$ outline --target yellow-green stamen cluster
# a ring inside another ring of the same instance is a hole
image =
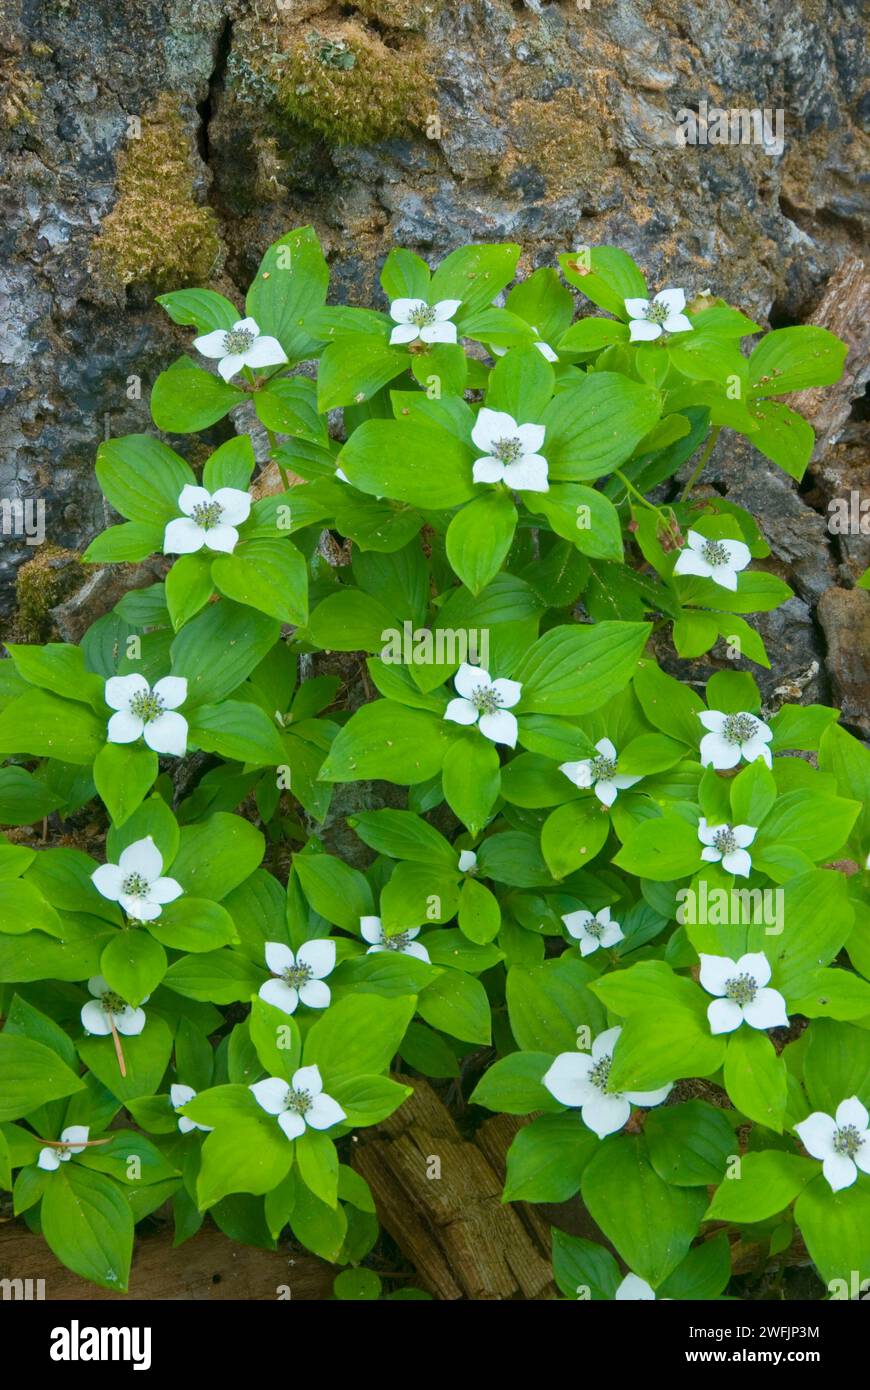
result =
[[[702,555],[705,560],[712,566],[719,566],[726,565],[729,559],[727,550],[721,542],[714,540],[707,540],[703,546]]]
[[[727,715],[722,730],[722,737],[726,742],[739,745],[750,740],[756,732],[757,722],[752,716],[746,713]]]
[[[140,897],[145,897],[148,891],[150,886],[147,880],[141,875],[137,873],[132,873],[123,881],[122,888],[123,893],[129,896]]]
[[[409,321],[417,327],[426,327],[432,325],[436,320],[436,313],[433,307],[426,305],[421,305],[412,311],[409,317]]]
[[[492,448],[493,454],[505,464],[515,463],[522,456],[523,450],[522,442],[516,437],[505,437],[495,442]]]
[[[217,503],[213,501],[209,503],[201,503],[194,507],[191,513],[191,519],[200,527],[205,530],[211,529],[219,524],[222,516],[222,507]]]
[[[859,1132],[855,1125],[846,1125],[837,1129],[832,1142],[834,1150],[839,1155],[853,1159],[864,1144],[864,1138]]]
[[[151,722],[160,716],[164,711],[164,705],[159,696],[152,692],[144,692],[135,694],[130,703],[130,712],[145,723]]]
[[[745,973],[726,981],[725,992],[725,997],[729,1000],[743,1006],[753,1002],[757,994],[758,989],[757,980]]]
[[[243,354],[250,348],[256,336],[248,329],[234,329],[226,332],[224,339],[224,350],[227,355],[238,355]]]
[[[285,1109],[299,1115],[303,1115],[310,1109],[312,1102],[312,1096],[307,1090],[295,1090],[291,1089],[288,1094],[285,1106]]]

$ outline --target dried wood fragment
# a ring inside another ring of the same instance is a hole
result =
[[[503,1172],[495,1130],[480,1144],[463,1139],[435,1091],[421,1078],[413,1078],[414,1095],[386,1122],[360,1134],[352,1162],[372,1187],[379,1219],[416,1270],[418,1282],[438,1300],[548,1299],[555,1296],[546,1237],[533,1223],[528,1225],[513,1206],[501,1204]]]

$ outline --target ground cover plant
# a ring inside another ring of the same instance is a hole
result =
[[[767,332],[713,294],[651,284],[618,247],[580,248],[519,279],[517,245],[464,246],[433,267],[400,248],[386,258],[379,307],[327,306],[328,270],[313,230],[303,227],[269,247],[242,306],[208,289],[165,293],[158,302],[190,334],[188,350],[152,383],[153,433],[106,440],[95,461],[100,487],[119,520],[95,538],[83,559],[94,566],[168,556],[164,582],[129,592],[75,644],[9,645],[0,683],[0,1187],[63,1263],[100,1286],[127,1289],[136,1224],[171,1201],[179,1246],[211,1215],[230,1236],[266,1247],[287,1236],[336,1265],[338,1296],[378,1298],[382,1286],[365,1262],[379,1238],[372,1191],[352,1166],[352,1133],[386,1119],[407,1099],[414,1075],[455,1082],[474,1111],[529,1116],[509,1152],[505,1201],[584,1204],[602,1240],[553,1231],[554,1280],[566,1299],[734,1297],[738,1251],[751,1244],[771,1271],[805,1249],[826,1297],[853,1297],[870,1275],[870,923],[866,897],[870,754],[823,705],[764,706],[750,668],[770,663],[750,616],[788,600],[789,587],[758,564],[769,552],[755,517],[702,488],[703,466],[722,429],[739,433],[797,480],[813,452],[813,430],[783,397],[839,379],[846,347],[812,325]],[[350,814],[355,854],[332,853],[325,833],[349,783],[373,783],[365,807]],[[679,678],[681,662],[715,649],[719,666],[703,690]],[[361,700],[349,697],[334,654],[359,654]],[[37,842],[26,828],[43,820],[69,832],[63,845]],[[227,439],[209,451],[196,436],[223,422]],[[70,842],[83,824],[98,827],[85,849]],[[265,430],[269,454],[256,463],[253,437]]]

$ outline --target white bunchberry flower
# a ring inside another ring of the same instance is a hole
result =
[[[125,1036],[136,1036],[142,1033],[146,1023],[146,1015],[141,1007],[132,1007],[111,989],[107,981],[101,976],[95,976],[88,980],[87,987],[93,998],[81,1008],[81,1022],[87,1033],[98,1036],[107,1036],[112,1033],[112,1021],[116,1032]]]
[[[580,1108],[583,1123],[602,1139],[622,1128],[629,1118],[632,1104],[651,1108],[663,1102],[672,1089],[672,1083],[653,1091],[635,1091],[617,1092],[607,1089],[613,1053],[622,1030],[618,1025],[603,1032],[592,1043],[591,1052],[567,1052],[558,1055],[543,1078],[544,1087],[563,1105]]]
[[[723,824],[710,827],[705,818],[701,818],[698,828],[698,837],[705,847],[701,853],[701,859],[706,862],[721,862],[724,871],[742,877],[748,877],[751,870],[751,857],[748,852],[748,846],[752,844],[757,833],[757,828],[743,824],[734,826]]]
[[[183,488],[177,503],[184,516],[170,521],[165,528],[163,547],[164,553],[181,555],[194,553],[204,548],[222,553],[232,553],[239,540],[238,526],[244,523],[250,515],[251,498],[248,492],[229,487],[220,488],[213,494],[201,487],[189,484]]]
[[[779,991],[766,987],[771,977],[771,967],[763,952],[745,954],[736,961],[726,957],[701,954],[700,983],[708,993],[718,997],[707,1008],[707,1016],[713,1034],[733,1032],[745,1021],[750,1027],[760,1030],[788,1026],[788,1018],[784,999]]]
[[[119,902],[130,919],[141,922],[152,921],[161,916],[162,906],[176,900],[183,892],[182,886],[173,878],[161,877],[164,860],[150,835],[126,847],[120,855],[118,864],[102,864],[91,876],[92,881],[102,896],[111,901]]]
[[[856,1095],[839,1103],[834,1117],[819,1111],[814,1112],[805,1120],[795,1125],[794,1129],[808,1153],[813,1157],[822,1160],[824,1176],[834,1192],[852,1185],[857,1179],[859,1169],[870,1175],[870,1117],[867,1109]]]
[[[428,344],[443,343],[455,344],[457,340],[457,327],[451,320],[463,301],[454,299],[443,300],[431,305],[422,299],[410,298],[400,298],[391,302],[389,313],[395,324],[389,340],[391,345],[406,345],[418,340]]]
[[[218,372],[224,380],[228,381],[244,368],[258,369],[282,364],[289,361],[277,338],[262,334],[254,318],[248,317],[236,322],[231,329],[217,329],[194,340],[193,345],[205,358],[218,359]]]
[[[603,907],[596,915],[586,910],[580,910],[562,915],[562,919],[570,935],[579,942],[581,955],[585,957],[601,947],[610,947],[624,939],[624,934],[619,923],[611,920],[609,907]]]
[[[416,927],[407,929],[402,932],[388,936],[384,933],[381,917],[368,915],[360,918],[360,929],[363,939],[370,943],[366,954],[390,951],[412,956],[427,963],[431,962],[426,946],[414,941],[422,928]]]
[[[294,1074],[291,1083],[279,1078],[267,1078],[249,1086],[257,1102],[268,1114],[277,1116],[279,1125],[288,1139],[293,1140],[301,1137],[307,1127],[323,1131],[345,1120],[347,1114],[334,1099],[323,1092],[320,1071],[316,1065],[299,1068]]]
[[[481,733],[492,741],[515,747],[518,734],[517,719],[509,710],[520,701],[521,683],[506,679],[492,679],[485,669],[462,662],[454,678],[454,685],[459,697],[451,700],[445,710],[443,718],[468,727],[477,723]]]
[[[535,336],[535,340],[532,345],[548,362],[552,363],[560,361],[558,355],[549,344],[541,339],[539,331],[534,325],[530,325],[532,331]],[[493,355],[497,357],[502,357],[509,351],[508,347],[492,345],[490,349]]]
[[[145,677],[138,673],[112,677],[105,682],[104,702],[115,712],[108,721],[107,738],[109,743],[128,744],[143,736],[146,745],[159,754],[183,756],[187,747],[188,722],[177,710],[187,698],[188,684],[185,678],[170,676],[159,680],[152,689]]]
[[[84,1152],[89,1136],[89,1127],[85,1126],[75,1125],[66,1128],[61,1132],[60,1141],[63,1147],[55,1146],[46,1146],[40,1150],[37,1161],[37,1166],[44,1170],[53,1171],[59,1168],[61,1162],[68,1162],[72,1156]]]
[[[477,864],[477,853],[469,849],[460,850],[458,868],[461,873],[472,873],[476,872]]]
[[[700,759],[703,766],[710,766],[718,770],[732,769],[742,758],[752,763],[760,756],[768,767],[772,767],[772,758],[768,743],[773,739],[773,732],[767,724],[748,712],[725,713],[718,711],[699,711],[698,717],[705,728],[710,731],[700,740]]]
[[[656,1300],[656,1295],[649,1283],[633,1273],[628,1273],[614,1292],[614,1301],[642,1300],[647,1301]]]
[[[679,553],[674,568],[674,574],[698,576],[711,579],[715,583],[731,591],[736,591],[738,586],[738,574],[750,563],[751,553],[747,544],[737,540],[707,538],[690,529],[687,534],[687,544]]]
[[[511,415],[484,407],[479,411],[472,433],[472,442],[484,455],[475,461],[473,467],[473,481],[479,484],[502,482],[515,491],[545,492],[549,490],[547,460],[538,451],[543,444],[546,432],[546,426],[530,423],[518,424]]]
[[[170,1087],[170,1102],[174,1110],[177,1111],[196,1097],[197,1092],[189,1086],[174,1082]],[[179,1115],[177,1121],[178,1129],[183,1135],[196,1130],[212,1133],[213,1127],[199,1123],[184,1115]]]
[[[625,298],[625,306],[630,322],[630,342],[655,340],[665,333],[675,334],[692,330],[693,324],[683,312],[686,304],[685,291],[679,288],[670,288],[657,293],[652,300],[639,297]]]
[[[328,1007],[331,999],[331,991],[324,981],[334,968],[336,960],[336,945],[332,939],[312,939],[302,945],[296,953],[287,945],[268,941],[265,946],[266,963],[275,978],[264,983],[259,990],[259,998],[292,1015],[300,1002],[310,1008],[321,1009]]]
[[[596,796],[608,808],[616,799],[619,791],[627,789],[642,780],[641,776],[631,776],[617,773],[618,758],[617,751],[611,740],[603,738],[595,745],[597,754],[595,758],[563,763],[559,770],[579,789],[593,788]]]

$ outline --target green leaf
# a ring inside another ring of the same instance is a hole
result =
[[[121,1041],[126,1067],[126,1076],[121,1077],[112,1037],[86,1037],[77,1044],[77,1050],[82,1060],[107,1090],[123,1104],[128,1100],[158,1094],[169,1062],[172,1046],[172,1035],[166,1022],[155,1013],[146,1009],[146,1022],[143,1032],[137,1036],[123,1037]]]
[[[161,550],[163,541],[163,530],[160,526],[138,521],[132,521],[110,527],[95,538],[82,555],[82,562],[96,564],[138,562]]]
[[[804,1082],[812,1107],[832,1115],[843,1098],[856,1095],[867,1105],[870,1100],[870,1033],[867,1029],[827,1019],[817,1019],[808,1027],[803,1073]]]
[[[638,876],[664,882],[685,877],[699,868],[701,846],[695,827],[674,813],[643,821],[634,828],[613,860],[615,865]]]
[[[784,1061],[776,1053],[767,1035],[743,1025],[729,1037],[724,1070],[724,1083],[730,1099],[736,1108],[751,1119],[778,1133],[782,1133],[787,1096],[787,1079]]]
[[[203,952],[215,950],[231,942],[236,937],[236,927],[228,912],[218,904],[204,899],[186,895],[163,908],[160,918],[149,924],[149,932],[165,946],[177,950],[192,952]]]
[[[334,1142],[324,1133],[307,1127],[296,1143],[296,1159],[298,1175],[311,1192],[330,1207],[336,1207],[338,1200],[338,1157]]]
[[[378,778],[404,786],[430,780],[441,769],[448,743],[444,721],[430,714],[400,705],[391,700],[380,700],[359,708],[339,733],[319,774],[320,780],[332,782]]]
[[[365,1075],[376,1075],[387,1069],[392,1058],[399,1049],[406,1029],[414,1013],[415,997],[393,999],[359,993],[335,1002],[311,1027],[305,1042],[304,1065],[316,1064],[320,1069],[326,1092],[332,1094],[331,1088]]]
[[[162,526],[180,514],[178,497],[185,486],[196,482],[195,476],[187,463],[165,444],[150,435],[134,435],[104,441],[97,451],[96,472],[102,491],[114,508],[130,521]]]
[[[71,1095],[83,1089],[83,1082],[61,1059],[52,1048],[27,1037],[5,1031],[0,1034],[0,1122],[12,1120],[29,1114],[45,1103]]]
[[[115,825],[122,826],[138,808],[157,778],[159,767],[157,754],[142,744],[123,744],[105,743],[94,760],[93,773],[95,786]]]
[[[371,890],[364,875],[335,856],[319,853],[304,853],[295,856],[293,861],[294,869],[307,899],[316,912],[321,916],[355,935],[359,933],[360,917],[373,914],[374,908]]]
[[[382,652],[391,635],[398,630],[398,619],[380,599],[356,589],[347,587],[330,594],[318,604],[311,614],[306,634],[313,644],[326,651],[366,651],[370,653]]]
[[[46,691],[30,687],[26,693],[11,700],[0,714],[0,755],[27,753],[36,757],[47,757],[78,765],[90,765],[105,742],[107,723],[82,703],[63,699]]]
[[[564,253],[559,256],[559,261],[566,279],[597,305],[607,312],[626,318],[625,300],[628,296],[646,298],[648,293],[645,279],[631,256],[620,248],[609,246],[593,246],[574,253]]]
[[[27,881],[19,879],[0,880],[0,921],[3,933],[16,934],[39,930],[61,939],[64,934],[64,926],[55,909],[48,903],[35,885]]]
[[[605,560],[622,561],[623,547],[620,519],[615,507],[601,492],[578,483],[553,484],[546,494],[528,493],[525,498],[526,505],[533,513],[545,516],[555,533],[573,543],[581,553]]]
[[[429,291],[429,303],[435,303],[444,299],[460,299],[462,303],[460,314],[464,315],[489,305],[502,289],[513,279],[521,248],[513,243],[472,245],[460,247],[444,258],[433,275]]]
[[[377,497],[385,496],[423,508],[440,509],[454,506],[474,498],[476,494],[472,478],[472,452],[470,446],[435,424],[409,418],[400,420],[368,419],[355,430],[339,455],[338,463],[354,486]],[[327,351],[332,352],[341,343],[335,343]]]
[[[750,1152],[741,1157],[733,1176],[726,1176],[714,1195],[706,1214],[706,1219],[743,1223],[760,1222],[786,1209],[794,1199],[818,1174],[817,1164],[812,1160],[788,1153],[773,1150],[764,1152]]]
[[[595,857],[606,843],[610,828],[608,812],[595,797],[568,802],[552,811],[543,825],[541,836],[541,848],[549,869],[555,879],[563,878]]]
[[[540,417],[547,430],[543,451],[548,461],[550,479],[582,482],[601,477],[628,459],[661,415],[661,397],[655,389],[613,372],[596,372],[586,376],[578,386],[559,392]]]
[[[458,923],[461,931],[469,940],[477,944],[485,944],[491,942],[497,935],[501,927],[502,920],[500,907],[497,899],[487,887],[468,877],[461,887],[458,912]]]
[[[645,1140],[641,1137],[622,1135],[602,1142],[582,1175],[581,1189],[583,1200],[591,1215],[631,1270],[655,1287],[681,1263],[698,1231],[707,1203],[705,1191],[677,1187],[663,1181],[651,1165]]]
[[[345,1123],[354,1126],[366,1126],[379,1123],[393,1113],[412,1093],[412,1088],[382,1076],[364,1076],[332,1086],[333,1096],[343,1108],[347,1117]]]
[[[446,869],[436,866],[405,862],[396,866],[381,892],[381,913],[384,929],[388,936],[428,924],[443,924],[455,916],[459,905],[459,891],[456,868]]]
[[[188,679],[188,698],[185,704],[185,715],[198,704],[215,703],[235,691],[266,655],[279,637],[280,625],[277,620],[227,600],[209,606],[178,633],[171,646],[173,673]],[[215,653],[220,653],[220,660],[215,659]]]
[[[580,1188],[582,1173],[594,1154],[599,1142],[594,1134],[583,1126],[576,1112],[559,1115],[544,1115],[518,1131],[508,1152],[506,1180],[502,1201],[564,1202],[574,1196]]]
[[[127,1292],[134,1234],[134,1222],[131,1209],[123,1193],[111,1178],[70,1162],[51,1175],[41,1206],[41,1228],[47,1244],[58,1259],[76,1274],[111,1291]]]
[[[847,345],[826,329],[810,325],[802,325],[773,331],[765,335],[753,351],[749,360],[750,392],[759,396],[781,395],[811,387],[831,385],[840,379],[847,351]]]
[[[726,1054],[723,1038],[712,1036],[705,1016],[693,1009],[672,1004],[662,1016],[649,1007],[634,1012],[626,1019],[614,1056],[611,1071],[613,1089],[638,1091],[653,1090],[683,1077],[710,1076],[719,1070]]]
[[[220,949],[181,957],[170,966],[164,977],[164,984],[178,994],[191,999],[224,1005],[248,1000],[267,979],[267,970],[259,968],[239,952],[227,949]]]
[[[733,1128],[723,1110],[699,1100],[690,1100],[683,1104],[652,1109],[645,1115],[644,1134],[647,1142],[650,1162],[661,1179],[678,1186],[707,1186],[722,1181],[728,1159],[734,1154],[737,1144]]]
[[[483,986],[478,980],[458,970],[446,970],[431,984],[426,986],[418,1001],[418,1010],[422,1018],[433,1027],[461,1040],[487,1046],[491,1040],[491,1022],[489,1002]]]
[[[851,1187],[834,1193],[823,1176],[819,1176],[802,1191],[795,1205],[795,1218],[814,1264],[833,1296],[850,1299],[856,1297],[856,1281],[865,1298],[870,1278],[870,1188],[861,1180]],[[834,1281],[843,1281],[833,1287]]]
[[[293,1162],[294,1146],[283,1133],[274,1117],[266,1115],[248,1095],[253,1107],[247,1115],[240,1112],[233,1117],[232,1123],[220,1125],[206,1137],[201,1153],[201,1165],[196,1187],[198,1206],[204,1211],[230,1193],[246,1192],[261,1195],[277,1187],[286,1176]]]
[[[456,871],[459,855],[442,834],[419,816],[409,811],[381,809],[358,812],[348,818],[348,824],[365,843],[379,853],[388,855],[394,858],[428,864],[436,864]]]
[[[406,351],[399,351],[374,333],[348,333],[329,343],[320,361],[318,376],[318,410],[323,413],[335,408],[360,404],[374,397],[378,391],[405,371],[409,365],[409,357]]]
[[[101,955],[101,972],[111,988],[134,1007],[140,1005],[154,990],[163,978],[167,968],[167,958],[162,946],[145,930],[116,933]]]
[[[614,1258],[604,1247],[586,1239],[571,1236],[560,1230],[554,1228],[552,1232],[553,1262],[554,1277],[561,1293],[568,1299],[588,1298],[597,1301],[611,1301],[623,1277]]]
[[[491,1110],[512,1114],[523,1115],[538,1111],[559,1110],[559,1106],[544,1086],[542,1079],[554,1060],[551,1053],[520,1051],[497,1060],[484,1074],[470,1097],[470,1103],[482,1105]]]
[[[473,835],[479,834],[488,820],[499,794],[500,780],[499,757],[494,745],[480,736],[460,736],[450,744],[443,758],[442,778],[444,797],[451,809]]]
[[[546,1052],[550,1054],[577,1050],[581,1027],[588,1029],[593,1036],[605,1028],[606,1016],[602,1004],[589,992],[588,985],[594,978],[594,972],[584,961],[567,954],[532,968],[513,966],[507,976],[506,997],[511,1030],[519,1047],[528,1052]]]
[[[602,705],[622,691],[635,668],[649,635],[649,625],[644,623],[599,622],[593,625],[562,625],[549,630],[533,644],[513,676],[523,687],[518,712],[564,715],[585,713]]]
[[[52,789],[23,768],[15,766],[0,768],[0,823],[7,826],[29,825],[42,818],[61,805],[64,799],[62,794]]]
[[[308,582],[306,561],[298,549],[287,539],[259,539],[248,542],[232,555],[219,556],[212,562],[211,573],[215,585],[226,597],[258,610],[284,623],[301,624],[307,621],[307,598]]]
[[[751,434],[751,442],[763,455],[777,464],[790,476],[800,481],[811,458],[815,442],[815,434],[811,425],[801,416],[778,401],[758,400],[753,404],[752,413],[759,427]]]
[[[310,225],[289,231],[271,245],[264,255],[246,298],[246,314],[255,319],[262,333],[276,337],[290,360],[301,360],[315,354],[317,343],[302,326],[304,318],[325,303],[329,280],[329,271],[315,231]]]
[[[198,824],[182,827],[178,855],[170,870],[187,894],[208,898],[218,902],[247,878],[261,864],[265,843],[262,833],[241,817],[218,811]]]
[[[222,757],[255,766],[278,767],[286,762],[286,752],[283,741],[272,719],[258,706],[246,701],[225,700],[218,704],[201,706],[192,712],[189,733],[190,739],[205,751],[219,753]]]
[[[212,290],[193,288],[175,291],[157,296],[156,300],[165,310],[174,323],[194,327],[202,334],[217,329],[229,329],[239,320],[240,314],[234,305],[222,295]]]
[[[508,492],[494,490],[490,493],[478,497],[455,514],[448,527],[446,535],[447,556],[454,571],[470,591],[476,596],[489,583],[499,570],[512,544],[517,520],[516,509]]]

